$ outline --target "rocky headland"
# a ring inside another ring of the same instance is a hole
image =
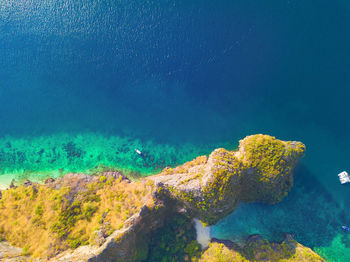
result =
[[[293,169],[303,155],[306,147],[300,142],[282,141],[266,135],[253,135],[241,140],[237,151],[230,151],[222,148],[214,150],[209,156],[202,156],[175,168],[166,168],[160,174],[144,178],[137,181],[131,181],[118,172],[104,172],[95,176],[79,174],[69,174],[57,180],[49,179],[42,184],[29,182],[2,191],[0,197],[0,261],[167,261],[167,254],[170,261],[324,261],[311,250],[297,243],[288,235],[282,243],[271,243],[258,236],[251,236],[242,247],[231,242],[212,239],[207,248],[202,249],[196,240],[193,219],[199,219],[203,225],[213,225],[232,212],[239,202],[261,202],[271,204],[280,202],[288,193],[293,185]]]

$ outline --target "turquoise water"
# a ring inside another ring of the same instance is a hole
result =
[[[239,240],[252,233],[260,233],[273,240],[279,240],[284,232],[294,233],[296,240],[320,252],[331,261],[349,261],[350,237],[340,230],[341,225],[350,223],[350,187],[339,183],[337,175],[340,171],[349,170],[350,140],[349,108],[350,88],[350,4],[346,1],[271,1],[267,3],[255,0],[223,1],[109,1],[105,0],[72,2],[49,0],[44,1],[0,0],[0,177],[0,181],[8,181],[10,177],[45,176],[54,173],[93,171],[102,165],[136,170],[142,175],[156,172],[166,165],[174,165],[191,159],[198,154],[208,153],[217,146],[234,147],[242,137],[256,133],[266,133],[285,140],[301,140],[307,145],[307,152],[296,174],[296,183],[290,195],[281,203],[275,206],[255,204],[244,205],[211,230],[214,236]],[[137,158],[134,151],[135,147],[145,150],[149,156],[146,160]]]

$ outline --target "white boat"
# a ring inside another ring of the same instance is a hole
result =
[[[348,183],[350,182],[350,178],[348,173],[345,171],[344,171],[340,173],[339,172],[338,176],[341,183],[342,184]]]
[[[135,149],[135,151],[138,155],[142,155],[142,153],[139,149]]]
[[[350,228],[347,226],[342,226],[342,229],[346,231],[349,231],[350,233]]]

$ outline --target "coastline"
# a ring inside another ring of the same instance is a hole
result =
[[[68,173],[74,173],[95,174],[107,170],[117,170],[130,174],[144,177],[158,173],[166,167],[171,167],[176,166],[190,160],[199,155],[204,155],[210,153],[215,147],[224,146],[224,142],[218,145],[203,145],[199,146],[192,144],[177,145],[167,144],[159,144],[150,140],[143,140],[133,137],[107,136],[107,135],[91,133],[90,132],[77,134],[59,133],[48,136],[27,137],[19,138],[8,136],[4,137],[0,137],[0,146],[2,149],[2,160],[0,164],[0,177],[9,174],[14,175],[15,180],[36,179],[37,176],[40,179],[50,177],[61,177]],[[142,156],[135,152],[136,149],[142,152]]]
[[[142,173],[125,168],[117,167],[102,167],[104,166],[93,169],[83,170],[76,172],[62,172],[58,170],[41,171],[31,172],[24,172],[12,173],[0,174],[0,190],[4,190],[8,189],[10,185],[12,180],[14,180],[15,185],[22,185],[24,181],[28,180],[35,183],[42,184],[44,183],[45,179],[50,178],[57,179],[62,178],[68,174],[82,174],[92,176],[99,175],[106,172],[119,172],[130,178],[131,181],[136,181],[144,177],[148,177],[161,172],[161,170],[157,170],[156,172],[150,173]]]
[[[239,150],[240,154],[220,148],[213,151],[208,157],[202,156],[173,169],[166,169],[160,174],[132,182],[119,172],[108,172],[93,176],[82,174],[67,174],[62,178],[43,184],[27,183],[2,193],[0,220],[1,238],[22,248],[28,259],[34,258],[53,261],[87,261],[92,259],[98,261],[159,261],[155,258],[169,253],[168,249],[163,250],[162,245],[174,243],[181,248],[177,251],[185,258],[196,258],[202,261],[215,261],[217,248],[223,248],[228,255],[250,258],[246,261],[255,261],[262,252],[272,258],[284,258],[288,261],[302,261],[294,258],[314,257],[316,261],[325,261],[306,247],[300,245],[292,239],[287,243],[275,244],[257,236],[250,238],[242,249],[232,249],[233,244],[226,247],[211,243],[210,228],[202,226],[214,224],[234,210],[238,201],[256,201],[271,204],[282,201],[289,189],[280,187],[280,183],[293,176],[291,171],[304,153],[305,147],[301,142],[281,141],[266,135],[253,135],[240,141]],[[172,240],[171,234],[165,233],[169,237],[158,239],[158,235],[163,232],[167,217],[176,215],[181,216],[172,229],[181,239]],[[256,194],[249,193],[249,198],[238,188],[242,186],[246,187],[252,184]],[[274,163],[271,155],[289,155],[283,162]],[[2,176],[2,182],[10,182],[13,175]],[[265,161],[255,166],[257,156]],[[278,172],[280,180],[275,180],[271,174]],[[255,167],[254,172],[247,172],[253,164]],[[186,229],[192,232],[183,239]],[[13,210],[13,215],[8,217],[7,210]],[[194,219],[195,223],[183,224]],[[31,236],[24,239],[21,235]],[[197,199],[195,206],[193,198]],[[204,250],[209,245],[208,252]],[[233,190],[238,192],[232,195]]]
[[[4,190],[8,189],[12,179],[15,177],[12,176],[0,175],[0,190]]]

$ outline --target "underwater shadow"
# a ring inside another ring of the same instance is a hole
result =
[[[294,185],[290,193],[280,203],[273,205],[258,203],[243,203],[238,206],[235,211],[212,227],[212,237],[223,239],[228,239],[237,243],[244,243],[252,234],[258,234],[270,241],[279,243],[283,241],[285,234],[293,235],[295,240],[305,246],[313,248],[323,246],[330,246],[334,238],[339,234],[346,234],[341,227],[349,220],[348,216],[337,202],[323,185],[316,179],[316,175],[303,165],[299,165],[294,171]]]
[[[284,218],[284,224],[288,224],[289,228],[289,233],[295,235],[295,239],[302,244],[312,248],[322,246],[329,246],[336,235],[340,233],[344,233],[341,227],[347,220],[343,210],[328,191],[326,187],[319,182],[314,174],[304,165],[300,164],[294,171],[294,185],[292,190],[286,198],[274,207],[281,208],[289,215]]]

